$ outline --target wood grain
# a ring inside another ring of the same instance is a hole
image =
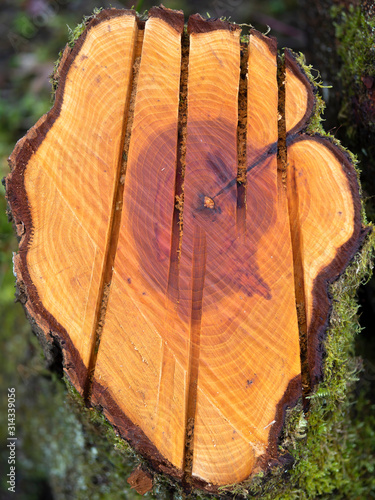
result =
[[[359,209],[353,200],[350,176],[348,179],[348,169],[349,161],[343,153],[339,154],[333,147],[329,140],[309,137],[301,135],[288,149],[290,195],[296,222],[299,226],[300,252],[302,261],[309,367],[313,383],[321,374],[321,336],[325,328],[330,306],[327,291],[329,283],[334,281],[343,271],[344,253],[352,254],[356,249],[352,241],[358,241],[359,235],[358,227]],[[333,268],[327,269],[331,263],[335,263]],[[353,170],[349,175],[356,176]],[[318,253],[319,259],[315,258]]]
[[[37,125],[29,134],[29,148],[42,132],[47,136],[30,155],[27,161],[24,185],[32,218],[32,226],[27,227],[28,235],[27,243],[21,247],[21,252],[27,250],[25,266],[38,298],[30,307],[36,307],[40,301],[51,316],[66,330],[81,359],[84,366],[88,366],[92,344],[95,336],[95,326],[103,269],[111,225],[113,194],[118,170],[125,111],[132,68],[134,40],[136,33],[136,19],[133,15],[113,13],[101,22],[92,24],[82,44],[77,45],[70,59],[72,63],[65,66],[60,73],[60,87],[55,106],[43,120],[43,128]],[[12,163],[20,162],[19,156],[13,152]],[[28,145],[24,144],[18,148],[23,155]],[[83,390],[82,377],[78,389]]]
[[[286,50],[286,84],[285,115],[287,127],[288,195],[292,233],[294,237],[295,245],[294,263],[299,275],[295,283],[304,290],[297,294],[297,306],[300,322],[304,331],[301,340],[305,345],[310,389],[322,376],[323,339],[327,328],[331,305],[329,286],[344,270],[346,265],[360,246],[365,233],[361,228],[360,203],[357,188],[357,175],[347,154],[333,143],[332,139],[295,133],[306,127],[314,105],[314,98],[311,85],[291,52]]]
[[[238,92],[240,72],[240,57],[239,30],[231,31],[223,24],[220,29],[207,32],[200,32],[205,22],[193,18],[189,19],[190,44],[188,91],[188,120],[187,129],[184,220],[180,269],[180,292],[179,313],[190,326],[190,341],[188,417],[188,425],[194,425],[194,435],[192,445],[192,475],[214,482],[222,470],[224,483],[232,482],[233,474],[238,475],[238,456],[223,468],[223,447],[228,429],[221,435],[218,425],[222,424],[233,433],[233,426],[224,420],[221,412],[222,408],[212,397],[220,389],[207,378],[208,372],[206,366],[210,357],[226,337],[225,324],[228,320],[227,316],[236,313],[221,305],[226,292],[231,293],[234,284],[232,280],[236,267],[236,250],[232,249],[237,240],[236,217],[237,194],[235,181],[224,193],[219,194],[237,175],[237,154],[236,143],[238,112]],[[252,462],[242,466],[240,473],[246,473]],[[210,425],[203,419],[206,412],[210,414]]]
[[[150,9],[147,21],[140,21],[134,12],[111,9],[95,16],[72,50],[66,49],[58,71],[60,78],[55,105],[17,145],[10,159],[12,171],[6,180],[7,196],[20,241],[20,252],[15,258],[15,271],[23,302],[38,332],[49,345],[55,342],[63,347],[66,374],[80,392],[85,388],[86,403],[96,406],[155,471],[176,478],[188,492],[197,487],[216,494],[221,486],[240,482],[280,461],[278,442],[287,411],[301,396],[301,370],[310,377],[309,389],[320,379],[324,338],[330,315],[329,284],[344,271],[363,240],[357,177],[348,155],[329,139],[305,134],[315,103],[311,85],[292,53],[285,52],[285,112],[282,105],[282,83],[278,78],[277,41],[252,30],[247,48],[240,44],[240,27],[222,20],[191,16],[185,32],[183,12],[158,7]],[[151,475],[141,470],[130,481],[144,492],[152,487]]]
[[[177,146],[177,129],[183,17],[178,31],[165,20],[155,16],[151,10],[150,19],[146,22],[138,80],[132,133],[126,171],[121,225],[108,306],[95,373],[96,379],[110,391],[118,404],[130,419],[144,431],[165,458],[178,467],[182,468],[185,430],[185,389],[188,345],[184,327],[169,302],[167,295],[174,205]],[[97,401],[99,392],[94,389],[93,402]],[[126,351],[126,360],[116,355]]]

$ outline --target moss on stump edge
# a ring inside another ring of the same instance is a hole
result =
[[[324,380],[316,387],[310,398],[310,405],[307,415],[303,411],[301,403],[287,412],[285,427],[280,444],[280,452],[292,454],[294,462],[289,471],[281,467],[275,468],[267,475],[260,473],[242,484],[222,486],[219,491],[224,497],[228,495],[237,497],[293,500],[298,499],[327,498],[334,492],[336,498],[352,498],[371,492],[375,486],[375,480],[371,471],[375,468],[375,456],[363,456],[360,444],[366,442],[367,446],[375,446],[375,438],[370,432],[375,423],[375,417],[369,414],[367,423],[353,416],[353,410],[364,405],[364,395],[355,396],[353,392],[360,375],[361,367],[360,361],[354,357],[354,342],[356,334],[360,331],[356,293],[359,285],[367,282],[372,272],[375,247],[375,234],[373,230],[368,236],[362,248],[345,272],[331,287],[333,306],[330,323],[325,342]],[[186,498],[185,494],[172,479],[153,473],[143,458],[136,454],[107,421],[103,414],[96,409],[86,408],[83,399],[66,379],[69,398],[87,433],[95,432],[96,436],[113,446],[123,458],[122,462],[127,464],[123,471],[124,482],[132,467],[140,466],[154,475],[154,496],[159,499],[172,498],[176,500]],[[195,490],[189,497],[202,500],[214,498]]]

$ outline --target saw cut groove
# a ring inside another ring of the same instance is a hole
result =
[[[240,235],[244,235],[246,231],[246,175],[247,171],[246,156],[247,126],[247,100],[248,50],[248,46],[245,44],[241,44],[241,70],[239,84],[238,111],[237,147],[238,162],[237,185],[237,211],[236,215],[237,223],[237,229]]]
[[[277,74],[278,96],[278,131],[277,150],[278,170],[281,183],[279,187],[286,187],[287,165],[287,152],[286,129],[285,104],[285,81],[286,77],[285,60],[279,53],[277,59]]]
[[[290,169],[287,174],[288,180],[288,187],[293,196],[288,196],[288,205],[292,245],[294,273],[295,297],[299,332],[301,365],[301,369],[303,397],[307,395],[311,388],[307,353],[307,330],[305,302],[305,289],[302,254],[303,256],[303,245],[302,236],[299,223],[299,194],[295,171]]]
[[[202,317],[203,295],[205,281],[207,248],[206,243],[206,232],[200,227],[196,225],[194,229],[193,250],[192,275],[191,279],[192,285],[192,305],[190,331],[190,346],[189,359],[188,378],[189,382],[187,404],[184,468],[185,479],[186,483],[190,483],[193,470],[194,440],[194,429],[197,401],[200,344],[201,326]]]
[[[114,407],[109,400],[112,394],[119,407],[117,414],[125,413],[132,423],[125,432],[133,437],[135,432],[143,432],[143,438],[132,442],[139,450],[150,449],[150,440],[169,465],[182,469],[185,425],[185,377],[187,361],[187,342],[184,325],[176,310],[176,303],[170,300],[171,293],[177,295],[170,268],[171,260],[171,247],[175,207],[181,67],[181,40],[184,22],[183,14],[160,7],[151,9],[146,23],[135,103],[133,128],[129,149],[121,225],[107,312],[96,368],[92,400],[94,405]],[[126,363],[117,354],[120,350],[127,351]],[[107,417],[116,423],[116,416],[109,413]]]
[[[181,37],[181,68],[180,87],[178,117],[177,165],[176,166],[175,189],[175,201],[172,224],[172,232],[167,296],[175,308],[179,299],[179,263],[180,259],[183,234],[183,215],[184,193],[184,183],[186,160],[186,139],[187,117],[187,100],[188,90],[187,86],[188,78],[189,50],[189,36],[184,32]]]
[[[307,359],[307,333],[305,307],[304,280],[303,265],[302,260],[303,248],[300,230],[300,220],[298,212],[298,188],[295,177],[295,171],[288,167],[287,135],[285,102],[286,96],[286,80],[287,76],[286,72],[285,53],[279,55],[277,60],[278,66],[277,76],[278,82],[278,149],[277,154],[279,178],[279,188],[288,190],[288,208],[293,259],[294,287],[299,335],[301,366],[302,388],[302,396],[305,397],[310,389],[310,382],[309,369]]]
[[[99,291],[96,312],[96,320],[94,327],[93,342],[90,355],[88,370],[88,375],[84,389],[83,397],[88,406],[90,402],[92,390],[92,385],[95,374],[95,369],[108,303],[114,263],[116,254],[120,228],[123,201],[123,196],[127,163],[127,159],[130,141],[133,122],[136,90],[140,63],[144,30],[137,27],[137,31],[134,43],[132,58],[133,73],[129,85],[128,97],[125,104],[121,143],[121,149],[119,155],[119,161],[118,171],[115,180],[115,184],[114,195],[109,224],[109,234],[110,234],[105,252],[105,259]]]

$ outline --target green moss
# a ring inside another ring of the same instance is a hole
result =
[[[75,44],[78,39],[86,28],[90,21],[100,13],[103,9],[104,8],[94,8],[93,13],[92,15],[88,16],[84,16],[82,22],[72,29],[68,26],[68,45],[72,48]]]
[[[82,34],[91,20],[100,13],[103,8],[94,8],[92,15],[88,16],[84,16],[82,22],[77,25],[73,29],[68,26],[68,39],[67,46],[72,49],[78,39]],[[54,99],[58,85],[59,79],[59,68],[60,64],[64,51],[65,50],[61,50],[55,63],[54,64],[54,69],[50,78],[52,86],[52,99]]]
[[[287,412],[283,434],[280,441],[279,451],[281,455],[287,453],[293,456],[294,463],[289,473],[282,467],[276,467],[267,475],[259,474],[240,484],[221,487],[218,491],[242,497],[287,500],[327,498],[334,494],[336,498],[365,498],[375,490],[375,479],[373,473],[375,469],[375,416],[363,392],[357,400],[353,392],[360,375],[361,363],[354,356],[354,344],[356,336],[361,330],[358,320],[358,305],[356,294],[359,286],[367,282],[372,275],[375,247],[375,235],[372,231],[346,271],[330,288],[333,304],[329,327],[324,345],[326,354],[323,380],[310,396],[310,406],[307,415],[303,411],[301,402]],[[306,131],[311,135],[318,134],[328,138],[349,156],[359,176],[357,157],[344,148],[336,138],[324,130],[322,114],[326,106],[318,91],[322,86],[319,73],[314,76],[312,66],[307,65],[302,53],[295,57],[313,86],[315,97],[314,110]],[[368,224],[362,201],[362,223]]]
[[[319,72],[315,70],[312,65],[308,65],[305,58],[304,54],[300,53],[298,54],[294,54],[298,63],[302,70],[308,78],[314,90],[315,97],[314,104],[314,109],[309,121],[306,132],[312,135],[317,134],[326,136],[327,134],[324,129],[322,123],[324,121],[323,116],[324,111],[326,107],[325,103],[318,90],[323,87]],[[316,75],[312,74],[314,70]]]
[[[79,488],[75,498],[126,499],[137,499],[142,497],[129,487],[126,481],[132,470],[143,461],[119,435],[106,419],[102,413],[94,408],[86,408],[83,399],[69,381],[64,379],[68,390],[67,399],[69,410],[78,419],[80,432],[85,445],[85,450],[94,447],[94,460],[87,464],[87,451],[82,454],[80,466],[82,481],[88,483],[85,487]],[[94,484],[89,480],[96,476],[101,485]]]
[[[331,15],[335,29],[335,35],[338,42],[337,47],[337,53],[341,59],[341,69],[339,75],[343,88],[342,102],[339,117],[345,124],[346,134],[350,140],[354,140],[358,127],[353,118],[353,104],[352,99],[354,99],[357,107],[361,108],[367,122],[363,124],[375,133],[375,123],[371,118],[371,114],[367,115],[367,96],[361,78],[366,76],[375,77],[375,18],[366,15],[360,6],[356,7],[350,5],[348,9],[338,6],[331,7]]]
[[[375,19],[371,12],[371,6],[369,2],[363,2],[359,5],[334,5],[330,10],[330,15],[335,29],[335,46],[339,68],[331,77],[339,91],[338,112],[338,119],[341,125],[341,134],[345,133],[346,141],[357,154],[359,159],[364,166],[363,184],[366,191],[370,193],[374,193],[375,165],[375,125],[372,90],[368,89],[363,82],[375,77]],[[375,221],[375,205],[372,197],[365,199],[369,218]]]
[[[344,71],[342,71],[340,75],[343,80],[343,88],[351,95],[356,92],[353,82],[360,83],[360,79],[362,75],[366,75],[375,76],[375,19],[366,16],[361,8],[350,5],[347,10],[342,6],[333,6],[331,9],[331,16],[334,20],[335,31],[336,37],[339,42],[337,51],[343,62]]]
[[[332,285],[330,290],[333,298],[333,308],[330,325],[325,343],[326,357],[324,367],[324,380],[316,389],[310,399],[311,403],[307,419],[308,423],[306,441],[292,452],[296,460],[296,464],[291,473],[291,481],[298,483],[300,496],[290,496],[290,498],[315,498],[319,495],[329,494],[335,491],[336,498],[360,498],[357,494],[358,489],[364,489],[374,483],[374,478],[367,475],[369,462],[373,468],[375,464],[375,458],[373,454],[359,460],[359,450],[355,447],[363,444],[361,437],[356,430],[357,422],[350,423],[350,411],[354,397],[349,395],[354,388],[359,376],[360,365],[354,355],[354,339],[360,328],[358,321],[358,304],[355,297],[358,286],[368,280],[372,270],[375,238],[373,233],[368,238],[361,253],[357,254],[343,276]],[[368,493],[375,490],[368,488]]]

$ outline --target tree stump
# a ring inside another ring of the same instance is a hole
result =
[[[196,487],[216,494],[223,485],[236,484],[289,459],[277,449],[287,410],[309,394],[322,375],[323,340],[332,307],[328,286],[342,274],[362,243],[367,230],[363,227],[357,174],[347,153],[329,138],[305,133],[314,109],[315,96],[309,80],[290,50],[278,57],[276,41],[252,29],[249,40],[241,39],[241,27],[222,20],[203,20],[198,14],[190,17],[185,30],[183,12],[152,7],[145,23],[133,11],[109,9],[94,16],[73,47],[66,47],[56,73],[58,84],[54,106],[19,142],[10,158],[11,172],[6,179],[7,198],[21,246],[13,261],[18,288],[28,316],[45,346],[61,345],[66,376],[90,406],[101,408],[106,418],[145,460],[149,469],[173,478],[187,490]],[[153,484],[138,471],[130,484]]]

